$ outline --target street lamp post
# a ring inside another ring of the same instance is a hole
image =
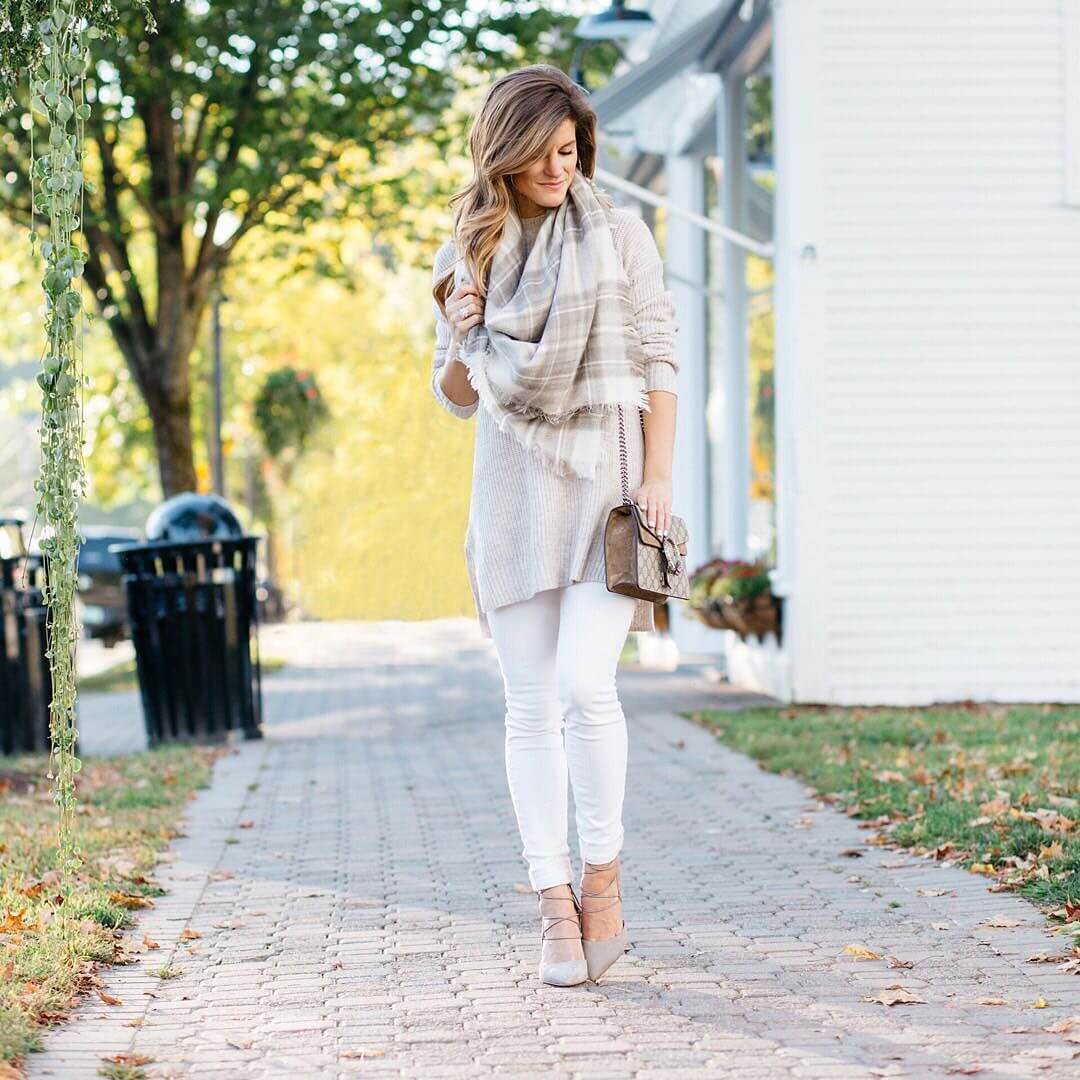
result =
[[[213,395],[213,413],[211,443],[212,488],[214,492],[224,498],[225,491],[223,440],[223,379],[221,306],[227,299],[220,288],[215,290],[213,302],[213,375],[212,379]]]

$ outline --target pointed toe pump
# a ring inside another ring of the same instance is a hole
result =
[[[566,987],[586,982],[589,976],[581,939],[581,905],[571,886],[569,896],[550,895],[548,890],[538,890],[538,904],[541,917],[541,956],[539,966],[539,979],[549,985]]]
[[[589,904],[590,911],[583,911],[582,916],[583,929],[587,924],[589,914],[607,910],[621,902],[617,859],[605,864],[587,864],[583,870],[581,892],[582,899],[599,900],[609,900],[607,904],[599,905]],[[583,936],[582,943],[589,979],[596,982],[629,948],[629,939],[625,923],[623,920],[619,931],[612,937],[596,940]],[[606,874],[614,867],[614,874],[606,886],[600,886],[604,890],[609,890],[613,887],[615,891],[592,891],[590,880]]]

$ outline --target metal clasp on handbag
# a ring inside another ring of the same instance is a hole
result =
[[[661,537],[660,555],[665,587],[669,586],[668,573],[677,576],[682,570],[682,566],[680,554],[673,538],[669,535]],[[669,557],[666,545],[671,544],[672,553]]]

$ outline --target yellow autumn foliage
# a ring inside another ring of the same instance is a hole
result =
[[[292,599],[309,615],[325,618],[417,619],[473,612],[463,554],[471,472],[473,424],[447,415],[437,404],[429,388],[434,335],[429,272],[421,269],[388,269],[360,228],[347,232],[341,259],[349,269],[349,280],[314,280],[306,274],[272,282],[273,261],[249,263],[232,283],[233,293],[246,296],[242,326],[235,327],[234,347],[245,350],[244,364],[253,378],[286,364],[313,371],[332,415],[294,469],[286,489],[277,484],[275,502],[279,579]]]

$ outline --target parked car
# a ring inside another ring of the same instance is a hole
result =
[[[137,542],[144,538],[138,529],[112,526],[83,526],[82,531],[82,543],[80,548],[78,588],[82,607],[82,621],[87,637],[101,641],[108,649],[130,635],[120,562],[118,556],[109,552],[109,545]]]
[[[259,622],[277,622],[284,621],[288,610],[288,605],[283,590],[272,580],[268,577],[261,577],[256,584],[256,598]]]

